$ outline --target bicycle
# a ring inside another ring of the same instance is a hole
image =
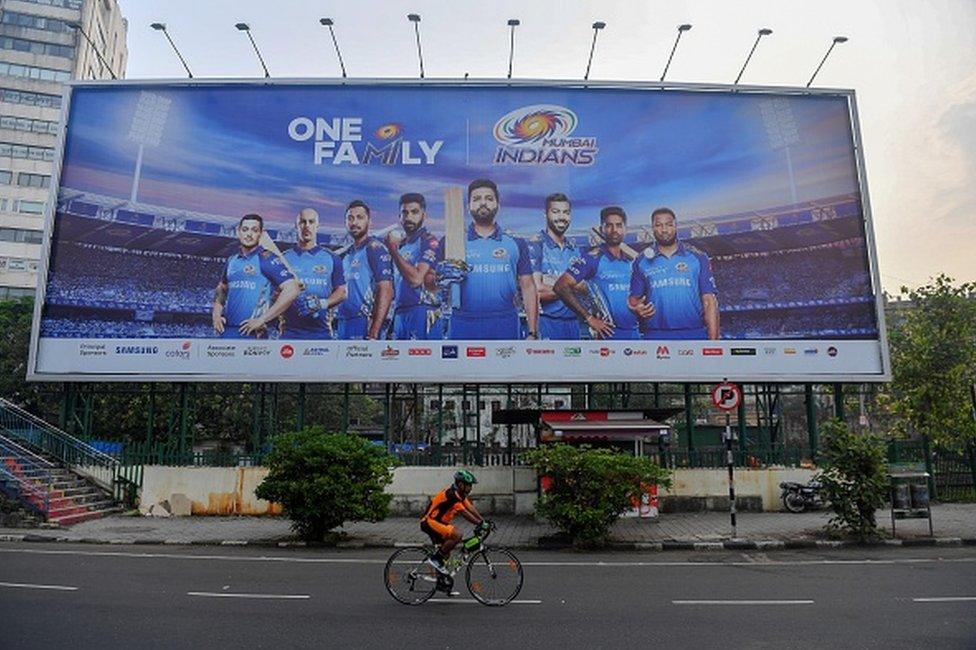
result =
[[[524,579],[521,563],[511,551],[500,547],[490,548],[485,544],[488,537],[496,528],[494,522],[486,522],[487,526],[477,528],[472,536],[465,539],[458,545],[458,551],[445,563],[450,575],[444,576],[427,562],[436,548],[429,545],[419,545],[400,548],[392,554],[385,566],[385,585],[391,596],[399,602],[409,605],[419,605],[429,600],[438,589],[451,595],[456,574],[465,566],[465,582],[468,590],[477,601],[488,606],[502,606],[512,601],[521,589]]]

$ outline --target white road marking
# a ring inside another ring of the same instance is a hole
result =
[[[52,585],[45,585],[25,583],[20,583],[0,582],[0,587],[36,589],[46,590],[67,591],[76,591],[80,588],[74,586]]]
[[[187,592],[188,596],[220,598],[266,599],[295,600],[303,600],[310,599],[311,595],[299,594],[263,594],[241,593],[215,592]]]
[[[758,606],[769,605],[805,605],[814,604],[814,600],[671,600],[672,604],[677,605],[754,605]]]
[[[922,558],[842,560],[819,559],[815,560],[770,560],[759,563],[752,561],[585,561],[521,561],[522,567],[584,567],[601,568],[668,567],[723,568],[733,566],[789,566],[902,565],[946,563],[976,563],[976,557],[944,558]],[[300,563],[350,565],[385,565],[389,557],[375,558],[305,557],[235,555],[160,553],[113,551],[92,551],[14,548],[4,548],[0,545],[0,553],[102,557],[117,557],[242,562]]]
[[[912,598],[913,602],[922,603],[960,602],[976,602],[976,596],[966,596],[964,597],[939,597],[917,598]]]
[[[479,604],[479,601],[472,599],[448,598],[432,598],[425,602],[434,603],[445,603],[452,604],[450,603],[463,604]],[[507,604],[541,604],[542,600],[513,600]]]

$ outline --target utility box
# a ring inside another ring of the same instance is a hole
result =
[[[933,529],[930,504],[929,483],[930,474],[925,471],[923,463],[903,463],[889,465],[888,475],[890,483],[890,490],[892,525],[892,535],[896,535],[896,519],[928,518],[929,534],[933,536]]]

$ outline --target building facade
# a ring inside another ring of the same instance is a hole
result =
[[[0,300],[35,294],[42,239],[44,209],[49,196],[62,102],[63,82],[73,79],[107,79],[124,77],[128,54],[126,40],[128,25],[116,0],[0,0]]]

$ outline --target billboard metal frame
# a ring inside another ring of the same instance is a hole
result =
[[[75,88],[110,87],[283,86],[361,86],[477,88],[545,88],[665,91],[684,91],[786,96],[824,96],[841,97],[847,99],[867,251],[873,288],[875,292],[875,307],[881,351],[881,373],[766,375],[743,375],[729,378],[739,382],[754,383],[882,383],[891,381],[892,373],[873,221],[855,91],[851,89],[782,86],[595,80],[498,79],[314,78],[174,78],[170,79],[76,80],[64,82],[59,130],[49,195],[44,212],[44,230],[31,331],[27,375],[29,381],[89,382],[94,381],[205,383],[219,382],[246,383],[256,381],[237,375],[175,376],[171,374],[78,374],[38,373],[36,369],[41,314],[45,297],[55,214],[60,183],[72,93]],[[660,377],[651,375],[643,382],[702,383],[709,381],[700,376],[674,376]],[[301,378],[278,375],[258,378],[261,383],[316,383]],[[609,374],[589,376],[578,384],[620,380]],[[493,384],[504,383],[494,379],[465,382]],[[510,383],[538,383],[538,380],[516,379]],[[715,373],[714,382],[726,379],[721,373]],[[382,383],[382,379],[368,378],[364,380]],[[321,383],[336,383],[337,379],[328,379]]]

